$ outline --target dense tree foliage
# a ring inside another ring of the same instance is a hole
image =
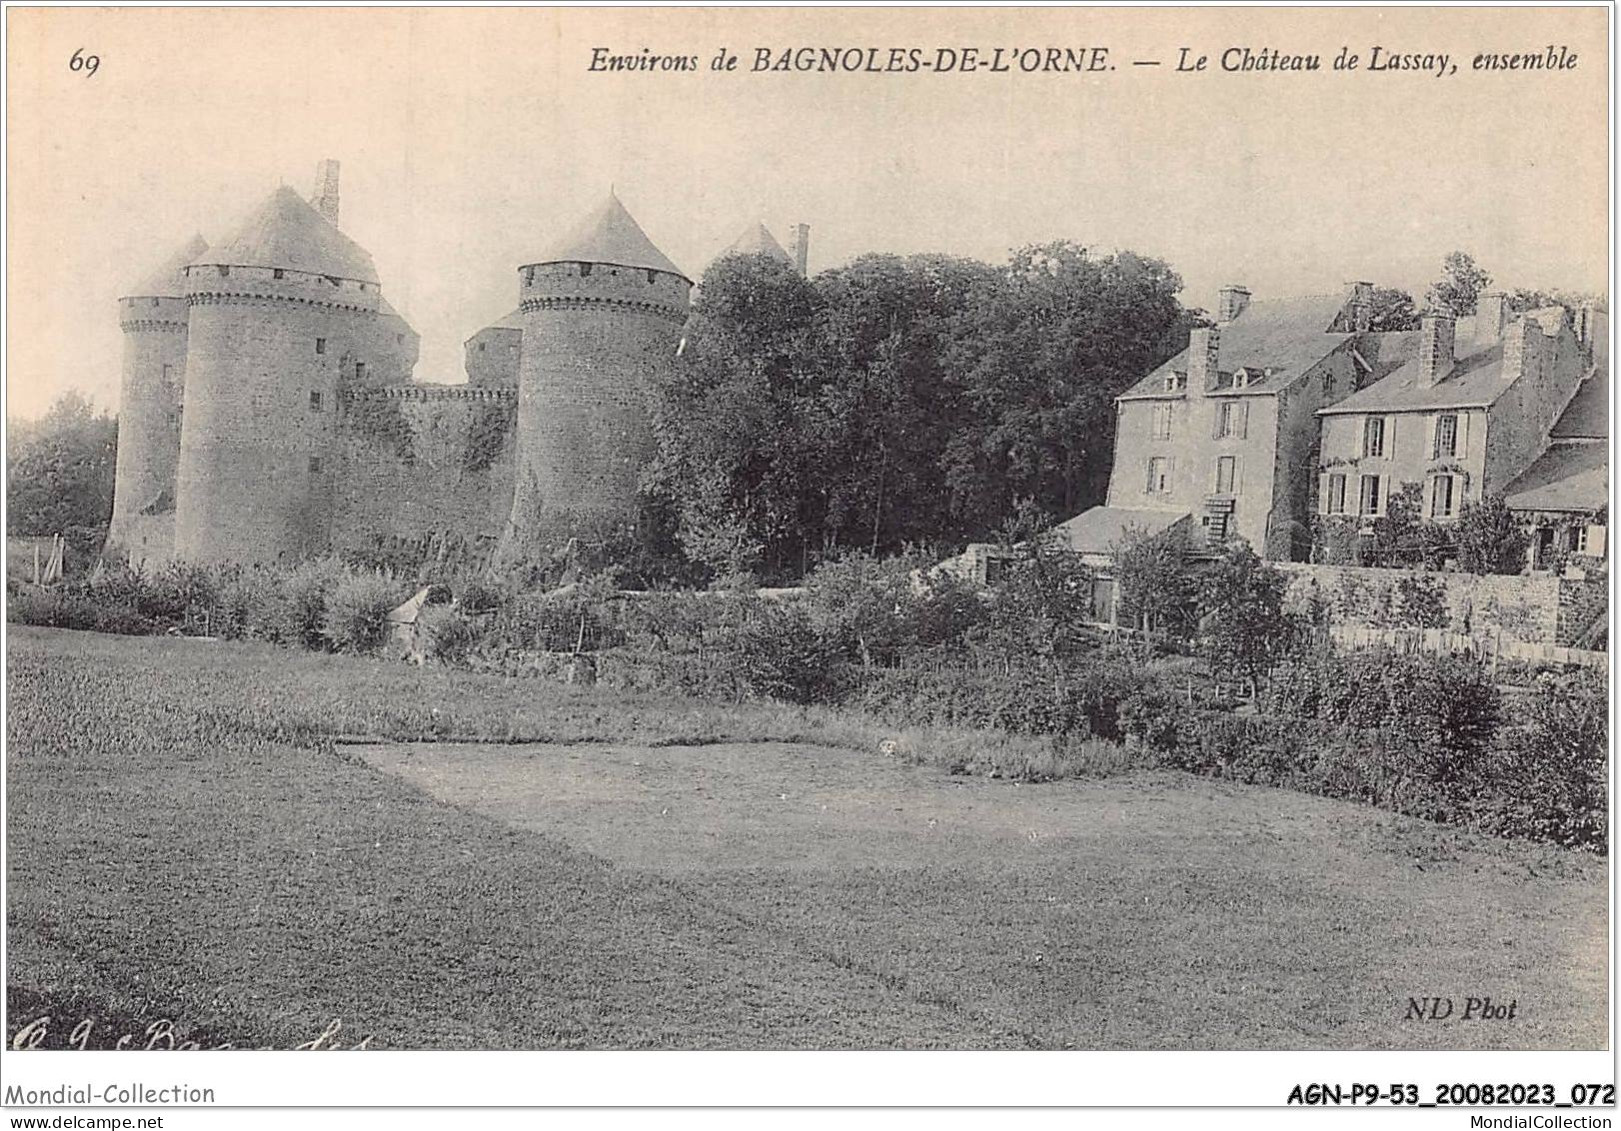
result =
[[[765,256],[727,256],[707,271],[677,364],[653,391],[653,415],[661,451],[645,482],[649,497],[669,513],[683,551],[715,576],[750,570],[770,578],[799,577],[820,559],[854,548],[881,555],[913,546],[947,549],[972,539],[988,539],[1019,506],[1058,519],[1102,501],[1113,446],[1113,398],[1184,344],[1197,315],[1176,302],[1181,281],[1165,263],[1126,252],[1100,256],[1061,241],[1019,251],[1001,268],[949,256],[868,255],[808,280]]]
[[[40,536],[64,532],[78,550],[98,551],[111,515],[117,440],[117,419],[98,411],[80,394],[70,391],[57,400],[41,420],[29,422],[12,421],[9,426],[7,534],[14,536]]]
[[[1454,251],[1444,259],[1442,277],[1432,284],[1427,297],[1427,306],[1430,310],[1460,317],[1475,314],[1479,295],[1491,284],[1491,276],[1476,264],[1472,256],[1462,251]]]

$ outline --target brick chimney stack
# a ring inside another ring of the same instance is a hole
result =
[[[316,191],[311,203],[322,216],[335,226],[339,225],[339,177],[340,161],[333,159],[324,159],[318,163],[316,178]]]
[[[1194,397],[1215,387],[1219,360],[1220,329],[1216,327],[1203,327],[1191,330],[1188,354],[1188,394]]]
[[[1476,338],[1481,341],[1492,342],[1500,338],[1507,320],[1508,298],[1505,293],[1497,291],[1483,293],[1478,299],[1476,317]]]
[[[1230,284],[1220,288],[1217,315],[1217,321],[1224,324],[1233,321],[1247,308],[1252,294],[1244,285]]]
[[[1425,385],[1434,386],[1444,380],[1452,370],[1455,360],[1455,318],[1450,314],[1427,313],[1422,317],[1421,330],[1420,361]]]
[[[794,224],[794,239],[793,258],[796,269],[801,276],[807,276],[810,225],[805,223]]]

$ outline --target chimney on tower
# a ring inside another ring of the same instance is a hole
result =
[[[339,225],[339,175],[340,161],[333,159],[324,159],[318,163],[316,178],[316,191],[311,203],[322,216],[335,226]]]
[[[1223,324],[1234,320],[1246,309],[1251,298],[1251,293],[1245,286],[1230,283],[1219,290],[1218,301],[1217,322]]]
[[[799,223],[794,226],[794,245],[793,256],[795,268],[801,276],[807,275],[809,237],[810,225],[805,223]]]

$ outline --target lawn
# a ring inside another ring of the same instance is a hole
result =
[[[772,706],[736,708],[234,644],[12,628],[8,661],[9,1027],[41,1012],[116,1018],[124,1030],[164,1015],[204,1043],[297,1045],[341,1018],[345,1042],[369,1037],[373,1047],[996,1048],[1597,1048],[1605,1042],[1607,917],[1605,861],[1557,849],[1499,841],[1338,801],[1163,773],[1036,785],[963,778],[889,757],[826,714]],[[1518,1002],[1514,1022],[1404,1022],[1408,996],[1485,996]]]

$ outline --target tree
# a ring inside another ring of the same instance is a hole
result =
[[[1424,563],[1426,544],[1421,515],[1421,485],[1415,482],[1406,482],[1390,493],[1385,502],[1384,511],[1372,522],[1372,536],[1364,550],[1369,564],[1387,568],[1413,567]]]
[[[1263,562],[1245,541],[1230,542],[1222,556],[1201,574],[1199,597],[1201,646],[1215,670],[1236,673],[1248,681],[1252,696],[1274,667],[1294,649],[1299,634],[1293,618],[1283,610],[1287,581],[1281,572]]]
[[[104,412],[97,413],[82,395],[71,391],[62,395],[38,422],[13,422],[8,453],[8,534],[15,536],[40,536],[64,532],[79,554],[96,554],[102,547],[112,510],[117,441],[117,420]]]
[[[947,372],[962,391],[966,409],[960,426],[950,434],[943,462],[956,529],[969,534],[993,529],[1019,498],[1029,498],[1049,514],[1069,516],[1102,500],[1113,452],[1114,398],[1187,343],[1188,328],[1196,319],[1176,301],[1182,281],[1166,263],[1126,251],[1099,257],[1075,243],[1062,241],[1022,248],[995,278],[984,281],[960,319]]]
[[[1442,277],[1431,286],[1427,296],[1427,305],[1430,310],[1459,317],[1475,314],[1479,295],[1491,282],[1491,276],[1478,266],[1470,254],[1456,250],[1444,259]]]
[[[1185,342],[1189,314],[1175,300],[1181,282],[1165,264],[1124,252],[1100,258],[1062,242],[1019,251],[1004,268],[955,257],[869,255],[808,280],[763,255],[726,257],[706,273],[680,356],[651,392],[658,455],[644,478],[645,490],[669,510],[683,552],[715,577],[740,566],[782,580],[803,576],[818,562],[857,549],[878,557],[911,546],[943,549],[992,535],[1022,499],[1027,517],[1064,517],[1100,499],[1112,452],[1113,398]]]
[[[1195,605],[1195,590],[1191,575],[1180,546],[1162,534],[1133,528],[1127,530],[1112,549],[1120,612],[1123,622],[1152,635],[1161,633],[1184,635],[1191,626]]]
[[[1413,297],[1405,291],[1394,288],[1376,288],[1372,293],[1369,303],[1370,318],[1369,329],[1374,332],[1387,332],[1406,331],[1419,328],[1420,320]]]
[[[1460,568],[1473,574],[1518,574],[1525,568],[1529,539],[1523,528],[1500,494],[1477,502],[1464,503],[1456,527],[1457,560]]]

